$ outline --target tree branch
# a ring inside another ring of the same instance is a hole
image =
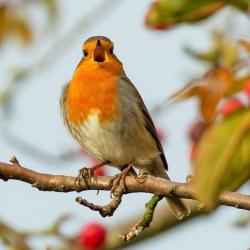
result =
[[[0,179],[6,181],[12,179],[28,183],[42,191],[67,192],[77,191],[78,192],[88,190],[111,190],[110,181],[113,177],[103,176],[97,177],[93,176],[87,186],[84,181],[78,182],[75,177],[59,175],[53,175],[36,172],[26,168],[22,167],[18,164],[8,164],[0,162]],[[150,193],[161,196],[176,196],[182,198],[195,199],[194,191],[189,183],[179,183],[162,179],[149,175],[143,183],[139,183],[137,178],[133,176],[126,176],[126,193],[141,192]],[[224,192],[220,195],[219,200],[221,205],[229,206],[241,209],[250,210],[250,196],[234,192]]]
[[[137,244],[143,241],[145,245],[145,240],[151,240],[153,237],[158,236],[163,233],[166,234],[168,230],[173,230],[179,227],[184,225],[190,221],[192,221],[197,218],[208,214],[201,210],[197,207],[197,202],[189,200],[185,202],[187,203],[191,210],[190,216],[186,217],[180,222],[173,214],[167,204],[163,202],[161,205],[157,207],[154,213],[154,218],[150,224],[149,228],[141,233],[132,240],[128,241],[123,241],[116,235],[123,235],[131,230],[131,225],[136,225],[143,215],[138,215],[134,218],[127,218],[125,223],[123,222],[114,226],[110,228],[108,232],[106,244],[104,250],[116,250],[125,248],[130,247]]]

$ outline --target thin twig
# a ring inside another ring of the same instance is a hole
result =
[[[165,236],[169,230],[170,232],[177,227],[184,225],[190,221],[193,221],[194,219],[207,214],[203,211],[199,210],[197,206],[197,202],[191,200],[187,200],[186,202],[190,208],[191,212],[189,216],[184,218],[181,222],[174,216],[170,209],[165,202],[161,202],[161,206],[157,205],[157,208],[154,213],[154,218],[151,223],[149,228],[138,235],[132,240],[128,241],[124,241],[116,235],[123,235],[131,229],[131,225],[134,225],[144,216],[139,213],[136,217],[132,218],[127,218],[125,223],[123,222],[112,227],[110,229],[107,236],[107,242],[104,250],[112,250],[123,249],[128,247],[133,249],[133,245],[137,244],[141,242],[146,243],[146,240],[151,240],[154,236],[159,236],[159,234],[164,232]]]
[[[155,209],[158,203],[163,197],[161,196],[156,196],[156,195],[152,197],[149,202],[145,205],[146,209],[142,219],[138,222],[124,235],[122,237],[124,241],[129,241],[140,234],[143,231],[148,227],[152,221]]]
[[[56,164],[65,162],[67,160],[75,159],[79,157],[83,158],[87,156],[87,154],[84,154],[84,151],[80,152],[78,149],[78,151],[74,151],[62,152],[58,154],[51,154],[50,152],[38,147],[34,144],[30,143],[24,139],[12,132],[8,126],[2,126],[1,129],[2,137],[5,142],[10,146],[14,146],[24,153],[28,155],[30,155],[37,160],[41,161],[44,163],[54,163]]]
[[[28,243],[27,241],[27,237],[21,232],[18,231],[1,221],[0,222],[0,240],[7,249],[20,250],[31,250],[31,248]]]
[[[122,200],[122,194],[118,195],[115,195],[111,202],[106,205],[102,206],[98,205],[96,205],[87,201],[86,199],[82,199],[81,197],[77,197],[76,200],[76,202],[91,209],[91,210],[98,211],[102,217],[111,216],[113,216],[114,213],[120,204]]]

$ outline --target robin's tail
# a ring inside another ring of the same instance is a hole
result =
[[[166,197],[166,199],[171,209],[171,210],[176,217],[176,218],[180,220],[184,218],[185,216],[189,216],[190,212],[190,208],[179,198],[175,197]],[[163,178],[167,180],[171,180],[162,166],[157,167],[157,165],[154,165],[154,166],[150,172],[152,175]]]

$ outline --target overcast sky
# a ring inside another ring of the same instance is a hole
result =
[[[122,62],[128,76],[138,89],[149,109],[179,88],[191,77],[199,75],[205,67],[190,59],[183,51],[183,46],[188,45],[204,50],[209,44],[208,29],[225,25],[227,13],[218,16],[208,23],[195,26],[184,25],[168,32],[153,32],[146,29],[143,24],[144,15],[151,0],[125,0],[112,9],[99,20],[87,29],[83,28],[72,41],[70,46],[61,49],[60,56],[44,70],[36,73],[19,92],[14,103],[14,116],[9,126],[11,130],[29,142],[55,155],[77,146],[64,127],[60,116],[59,99],[63,85],[69,80],[82,55],[81,46],[85,39],[94,35],[105,35],[112,39],[115,45],[115,52]],[[0,182],[0,195],[1,199],[0,218],[17,228],[25,230],[45,227],[62,214],[69,213],[76,215],[77,220],[65,230],[69,232],[76,232],[85,222],[96,221],[110,225],[124,221],[131,216],[143,211],[145,203],[151,195],[137,194],[127,195],[113,217],[109,218],[102,218],[96,213],[76,204],[74,200],[76,194],[63,194],[40,192],[28,185],[16,181]],[[168,249],[180,250],[185,249],[196,249],[209,250],[213,249],[246,250],[250,245],[249,229],[237,229],[232,226],[233,221],[238,217],[239,211],[235,209],[222,207],[213,215],[192,222],[140,244],[134,246],[129,249],[148,250],[153,249],[157,250]],[[188,158],[189,146],[187,139],[187,131],[190,125],[197,117],[195,101],[189,101],[170,108],[159,117],[154,117],[155,123],[162,127],[167,135],[167,142],[164,147],[169,165],[171,178],[177,181],[184,181],[190,170]],[[27,65],[43,54],[58,37],[69,30],[75,22],[91,11],[95,6],[102,2],[97,0],[87,1],[75,0],[73,5],[72,1],[60,0],[60,19],[58,29],[51,34],[49,40],[40,40],[36,42],[37,47],[20,51],[12,46],[6,46],[2,53],[1,66],[1,83],[7,79],[5,74],[12,66]],[[55,174],[76,175],[79,168],[86,164],[85,160],[79,159],[62,163],[46,163],[33,158],[11,145],[0,139],[0,149],[1,161],[7,161],[14,153],[23,165],[35,170]],[[86,192],[83,197],[101,204],[109,199],[109,195],[102,193],[96,198],[95,192]],[[37,249],[44,249],[44,244],[49,241],[36,241]],[[244,31],[238,30],[238,35],[245,35]],[[242,23],[246,22],[243,17]]]

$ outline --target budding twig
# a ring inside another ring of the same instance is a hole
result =
[[[145,206],[146,208],[146,210],[144,214],[142,219],[138,222],[124,235],[122,237],[124,241],[129,241],[141,233],[145,228],[149,227],[149,226],[152,221],[155,209],[158,203],[163,197],[161,196],[156,196],[155,194]]]

